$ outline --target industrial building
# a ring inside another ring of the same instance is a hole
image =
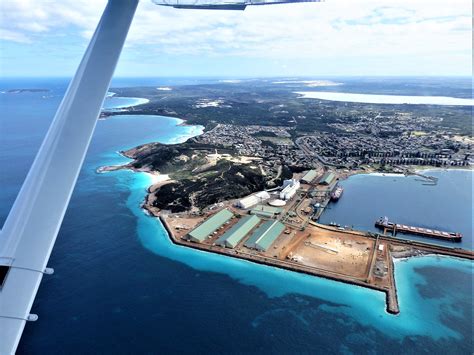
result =
[[[264,217],[273,218],[280,214],[283,210],[282,208],[274,207],[262,205],[258,205],[256,206],[250,210],[250,214],[257,215]]]
[[[301,179],[301,182],[304,183],[308,184],[310,183],[316,178],[317,174],[316,170],[312,169],[313,170],[309,170]]]
[[[300,183],[298,180],[294,179],[289,179],[284,181],[282,190],[280,193],[280,199],[283,200],[288,200],[292,198],[296,193],[299,187],[300,187]]]
[[[223,209],[205,221],[189,233],[188,234],[188,240],[195,242],[200,243],[202,242],[219,228],[227,222],[233,217],[233,213],[226,209]]]
[[[232,227],[217,240],[216,244],[221,246],[231,248],[235,248],[242,239],[262,220],[255,215],[249,215],[244,217]]]
[[[282,207],[286,205],[286,201],[285,201],[279,199],[275,199],[270,201],[267,203],[271,206],[278,207]]]
[[[238,201],[236,204],[237,207],[244,209],[250,208],[250,207],[263,202],[269,199],[270,195],[266,191],[262,191],[255,194],[246,197]]]
[[[267,251],[273,243],[283,231],[285,227],[282,223],[276,220],[271,220],[264,223],[258,227],[244,245],[249,248],[256,249],[262,251]]]
[[[321,185],[329,185],[333,182],[335,178],[335,174],[332,172],[326,172],[320,180],[319,183]]]

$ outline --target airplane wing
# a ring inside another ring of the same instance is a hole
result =
[[[325,0],[151,0],[156,4],[162,6],[167,6],[182,9],[192,9],[215,10],[245,10],[247,6],[279,4],[307,2],[320,2]]]
[[[139,0],[109,0],[101,19],[75,75],[70,84],[17,198],[6,220],[0,236],[0,354],[11,354],[15,352],[26,322],[36,320],[37,316],[29,313],[44,274],[53,272],[46,267],[88,147],[106,94]]]
[[[24,183],[0,234],[0,354],[11,354],[15,352],[27,321],[36,321],[38,316],[30,313],[34,300],[43,276],[53,272],[47,265],[54,244],[90,142],[107,91],[137,6],[139,0],[109,0],[99,23],[75,75],[69,86]],[[319,0],[254,0],[221,2],[214,0],[153,0],[156,4],[181,8],[222,9],[237,9],[242,10],[249,5],[259,5],[300,2],[319,2]]]

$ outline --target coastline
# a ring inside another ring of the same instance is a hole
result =
[[[287,270],[301,274],[305,274],[314,277],[315,275],[310,272],[306,272],[289,268],[284,268],[279,265],[272,265],[264,261],[250,260],[241,255],[237,254],[232,255],[220,252],[216,249],[211,251],[192,246],[186,245],[176,242],[172,236],[171,229],[164,221],[162,211],[153,208],[150,196],[162,186],[173,181],[164,179],[161,181],[151,181],[147,188],[147,192],[140,205],[140,208],[146,216],[157,217],[161,222],[166,234],[168,240],[175,246],[181,246],[185,249],[192,250],[195,252],[203,251],[209,255],[214,254],[249,262],[250,263],[263,265],[267,268],[274,269]],[[356,288],[361,288],[375,290],[377,294],[383,292],[385,296],[385,313],[394,315],[399,313],[390,311],[389,306],[390,295],[388,291],[374,287],[368,287],[365,285],[330,277],[323,275],[316,275],[316,279],[325,279],[334,281],[338,283],[356,286]],[[427,257],[434,256],[441,256],[435,253],[420,253],[413,250],[408,250],[402,256],[402,253],[393,253],[391,260],[392,277],[395,278],[395,264],[400,261],[414,259],[423,259],[419,256]],[[381,172],[376,169],[364,170],[349,171],[343,176],[341,176],[341,180],[347,179],[353,175],[366,174],[364,175],[375,174],[385,176],[405,176],[406,174],[402,172],[397,173],[387,172]],[[429,166],[425,167],[415,166],[408,166],[407,168],[415,172],[433,170],[458,170],[463,168],[461,167],[437,168]],[[153,179],[156,172],[143,170],[131,169],[134,172],[143,172],[148,175]],[[195,126],[187,124],[186,120],[174,117],[169,117],[178,120],[178,126]],[[459,259],[452,256],[446,256],[445,259]],[[397,297],[398,292],[395,284],[395,297]],[[205,127],[201,133],[205,132]],[[399,317],[392,317],[395,319]]]
[[[158,217],[162,223],[172,243],[194,249],[219,254],[279,268],[310,275],[320,277],[384,292],[386,296],[386,312],[393,314],[398,314],[399,310],[397,296],[396,286],[393,282],[393,287],[389,288],[362,282],[347,276],[332,273],[324,270],[316,271],[312,268],[301,265],[296,265],[286,261],[271,259],[262,255],[252,255],[231,250],[216,248],[212,246],[196,244],[192,245],[175,237],[170,226],[168,224],[165,217],[158,208],[153,207],[153,203],[156,199],[155,192],[164,185],[174,182],[168,174],[162,174],[145,167],[140,169],[134,168],[128,163],[123,165],[109,166],[99,168],[98,172],[114,171],[125,169],[144,173],[150,176],[150,184],[147,189],[147,193],[141,206],[147,215]],[[394,261],[401,260],[428,255],[440,255],[436,253],[430,253],[411,248],[401,251],[389,252],[390,258],[390,264],[389,269],[391,274],[391,278],[394,279]],[[340,175],[340,180],[348,179],[350,176],[360,174],[369,174],[381,176],[391,176],[410,175],[404,172],[381,172],[376,169],[369,169],[367,170],[360,169],[345,172]],[[170,117],[175,120],[177,126],[194,126],[187,124],[185,120],[180,118]],[[421,171],[432,170],[450,170],[451,167],[447,168],[420,167],[416,166]],[[189,136],[183,141],[179,135],[176,139],[180,144],[190,138]],[[119,153],[126,158],[133,159],[123,152]],[[196,126],[200,129],[202,134],[205,128],[201,126]],[[416,167],[414,166],[406,166],[407,170]],[[363,232],[357,232],[366,237],[368,235]]]
[[[366,170],[359,169],[343,173],[339,175],[339,181],[343,181],[346,180],[352,176],[359,175],[369,175],[376,176],[393,177],[410,176],[419,173],[425,173],[431,171],[459,171],[474,172],[474,165],[471,168],[463,166],[451,166],[443,168],[439,167],[429,166],[407,165],[406,169],[411,171],[413,173],[399,172],[383,172],[376,169]]]
[[[349,177],[357,175],[366,175],[390,177],[410,176],[429,171],[448,171],[452,170],[467,171],[473,171],[474,167],[470,168],[453,166],[445,167],[422,166],[414,165],[402,166],[407,171],[399,171],[400,168],[395,168],[394,171],[382,171],[376,167],[364,167],[354,170],[341,170],[337,171],[339,181],[347,180]],[[169,175],[173,173],[168,173],[165,178],[161,178],[159,181],[153,182],[147,188],[147,194],[141,207],[155,217],[160,217],[160,210],[151,205],[156,199],[153,195],[158,189],[167,184],[175,182]],[[189,127],[194,127],[193,134],[178,135],[164,144],[169,145],[184,143],[189,139],[200,135],[204,133],[206,129],[205,126],[188,124],[186,120],[181,118],[166,116],[162,116],[174,121],[176,126]],[[154,171],[145,167],[138,169],[131,166],[129,161],[129,163],[118,165],[102,166],[97,169],[98,173],[128,169],[137,172],[142,172],[156,176],[163,175],[158,171]],[[118,153],[128,159],[133,161],[133,157],[126,155],[124,151]],[[155,142],[149,142],[141,145],[153,144]],[[151,115],[142,115],[146,117]]]
[[[395,263],[402,260],[430,256],[442,256],[449,258],[473,260],[474,256],[473,252],[456,248],[438,246],[427,243],[399,239],[386,236],[380,236],[375,239],[383,243],[389,245],[388,254],[388,270],[392,284],[390,287],[373,284],[328,270],[311,267],[301,264],[293,263],[290,261],[274,259],[264,255],[258,254],[250,254],[241,250],[235,250],[199,243],[192,243],[177,236],[173,232],[173,228],[168,224],[167,220],[168,214],[163,214],[158,210],[151,207],[148,200],[150,195],[148,194],[142,207],[148,215],[157,217],[162,223],[166,230],[166,234],[173,244],[182,246],[193,249],[244,260],[268,266],[310,275],[357,286],[363,287],[385,293],[387,313],[396,315],[400,313],[397,291],[397,287],[395,283]],[[367,232],[355,230],[342,232],[368,238],[375,238],[375,236]],[[309,222],[321,228],[337,232],[336,228],[329,226]],[[378,175],[387,175],[383,173],[374,173]],[[364,173],[375,174],[368,172],[359,172],[353,173]],[[405,174],[390,174],[398,176]]]
[[[176,123],[175,126],[186,127],[194,127],[200,132],[197,134],[184,134],[173,137],[172,141],[163,144],[169,145],[185,143],[188,140],[192,138],[200,135],[205,132],[205,127],[200,125],[194,125],[188,124],[185,119],[174,117],[157,115],[160,117],[164,117],[168,119],[172,120]],[[130,166],[129,162],[124,164],[110,165],[101,166],[96,169],[96,173],[104,173],[113,171],[124,170],[130,170],[136,172],[140,172],[149,174],[154,177],[163,175],[159,172],[144,168],[145,169],[137,169]],[[124,150],[115,152],[125,158],[129,159],[133,162],[133,158],[127,155]],[[169,175],[165,174],[164,176],[167,176],[167,179],[158,181],[157,183],[162,184],[167,181],[170,180]],[[105,120],[114,116],[122,116],[120,115],[115,115],[111,115],[104,118]],[[152,144],[157,142],[148,142],[141,145]],[[135,115],[138,116],[154,116],[152,115]]]
[[[107,96],[105,100],[110,99],[108,100],[119,99],[134,100],[136,101],[132,103],[122,104],[114,104],[113,107],[108,108],[103,106],[102,110],[105,111],[112,112],[116,110],[119,110],[146,104],[150,102],[150,99],[145,98],[133,97],[129,97],[119,96],[118,97],[116,93],[111,93],[111,95]],[[104,105],[106,102],[108,101],[104,101]]]
[[[160,179],[160,181],[154,182],[147,187],[147,194],[144,199],[142,206],[143,209],[155,217],[160,217],[161,210],[153,206],[153,202],[157,199],[153,194],[160,188],[168,184],[176,182],[176,180],[172,179],[169,174],[165,174],[166,178]],[[360,169],[346,172],[339,175],[339,181],[343,181],[348,179],[352,176],[361,175],[366,175],[388,177],[398,177],[409,176],[412,174],[407,174],[403,172],[381,172],[374,169],[370,170],[365,170]],[[128,170],[150,174],[152,176],[161,176],[161,172],[154,171],[146,168],[140,169],[133,168],[128,163],[123,165],[109,166],[105,166],[98,169],[99,173],[110,171],[123,170]],[[474,169],[467,169],[463,167],[437,168],[428,166],[420,169],[420,172],[433,171],[447,171],[451,170],[468,171],[473,171]],[[134,159],[121,152],[121,155],[129,159]],[[407,166],[408,170],[411,167],[417,167],[415,166]],[[415,173],[419,170],[413,170]],[[189,127],[193,125],[185,125]],[[176,119],[178,120],[185,121],[181,119]],[[178,143],[170,143],[173,144],[180,144]]]
[[[436,167],[426,166],[422,166],[413,171],[418,172],[437,171],[446,171],[453,170],[460,171],[473,172],[474,170],[474,166],[473,166],[470,168],[469,168],[465,166],[461,167],[462,166],[456,167],[458,166],[451,166],[446,168]]]
[[[386,312],[393,315],[398,315],[400,312],[397,299],[396,290],[394,294],[389,290],[385,288],[363,283],[347,277],[343,278],[340,275],[336,276],[336,274],[332,275],[328,272],[322,272],[318,273],[308,267],[303,267],[300,265],[293,265],[288,262],[283,262],[274,260],[267,257],[246,254],[228,251],[229,249],[208,246],[196,243],[190,244],[175,238],[171,228],[163,216],[159,214],[158,218],[164,227],[169,238],[173,244],[197,250],[221,255],[251,262],[263,265],[308,275],[319,277],[330,280],[360,287],[366,288],[384,293],[386,300]]]
[[[391,276],[392,287],[385,287],[367,283],[355,278],[335,272],[311,267],[301,264],[280,260],[257,254],[251,254],[226,248],[187,241],[176,236],[167,220],[167,216],[159,214],[158,218],[162,224],[170,241],[174,244],[187,248],[225,256],[263,265],[300,273],[370,289],[384,293],[386,301],[386,312],[393,315],[397,315],[400,313],[397,289],[395,278],[395,263],[398,261],[429,256],[443,256],[446,258],[453,258],[461,260],[474,260],[474,253],[471,251],[459,251],[425,243],[406,241],[388,237],[379,237],[380,240],[392,242],[399,250],[389,250],[389,272]],[[345,234],[352,234],[367,237],[367,234],[361,231],[344,231]],[[314,223],[320,228],[337,231],[334,227]]]
[[[163,186],[177,181],[171,178],[169,174],[163,174],[157,171],[152,170],[146,167],[139,169],[135,168],[130,164],[134,159],[126,154],[124,150],[115,152],[119,155],[129,160],[128,162],[122,164],[101,166],[96,169],[96,173],[104,173],[123,170],[128,170],[137,173],[144,173],[151,177],[151,183],[147,188],[147,193],[141,206],[141,208],[151,215],[157,217],[159,216],[160,210],[152,206],[155,199],[153,193]],[[171,145],[184,143],[188,140],[204,133],[206,127],[199,125],[189,125],[185,119],[168,116],[159,116],[173,121],[176,127],[189,127],[194,129],[186,134],[176,135],[169,141],[162,144]],[[121,115],[114,115],[112,110],[108,112],[112,115],[106,117],[105,119]],[[150,115],[136,115],[139,116],[152,116]],[[143,143],[145,144],[151,144],[155,142]],[[113,97],[116,93],[111,93]]]
[[[98,167],[108,165],[126,165],[130,160],[119,153],[140,143],[171,140],[174,136],[192,130],[185,127],[174,127],[174,120],[143,119],[130,109],[132,116],[98,123],[71,202],[72,209],[65,218],[54,259],[58,273],[41,288],[41,302],[35,302],[34,313],[47,315],[40,323],[28,324],[22,343],[22,351],[54,352],[88,352],[93,345],[97,351],[154,352],[158,343],[164,349],[201,352],[224,351],[228,349],[245,352],[272,350],[279,353],[310,352],[321,348],[330,353],[375,351],[438,352],[469,353],[472,345],[470,335],[472,316],[469,308],[472,303],[470,286],[474,269],[471,261],[431,254],[394,259],[397,291],[401,312],[397,317],[386,311],[386,293],[338,281],[174,244],[159,219],[154,217],[142,206],[148,191],[158,182],[152,173],[124,169],[102,175],[95,173]],[[11,117],[16,132],[9,138],[20,143],[17,154],[7,156],[8,177],[7,185],[18,186],[28,160],[16,159],[17,155],[34,157],[29,138],[36,130],[22,130],[21,111]],[[59,97],[40,101],[31,112],[31,97],[17,95],[31,115],[26,122],[35,129],[41,121],[37,116],[51,117],[54,103],[59,102]],[[351,198],[351,183],[345,187],[342,204],[346,198],[357,210],[358,206]],[[410,179],[389,177],[378,180],[384,185]],[[14,189],[3,189],[4,201],[12,201]],[[121,334],[132,335],[126,344],[120,344],[116,337]],[[183,329],[195,329],[185,342],[181,334]],[[159,193],[160,200],[166,189],[177,185],[164,186]],[[355,179],[366,185],[366,176]],[[441,178],[450,173],[440,172],[435,175]],[[7,214],[9,204],[4,202],[3,209]],[[149,82],[139,77],[137,84]],[[421,187],[426,190],[439,188]]]

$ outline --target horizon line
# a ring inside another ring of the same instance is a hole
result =
[[[230,75],[162,75],[144,76],[140,75],[134,76],[115,76],[111,79],[145,79],[168,78],[215,78],[232,80],[233,79],[254,79],[277,78],[284,78],[288,79],[299,78],[374,78],[382,78],[386,77],[395,78],[399,77],[400,78],[469,78],[473,79],[471,74],[440,74],[438,75],[424,74],[362,74],[356,75],[352,74],[348,75],[314,74],[309,74],[305,75],[288,75],[284,76],[278,75],[247,76],[243,75],[234,76]],[[32,76],[3,75],[0,80],[7,79],[65,79],[72,78],[72,76],[64,75],[54,75],[48,76],[44,75]]]

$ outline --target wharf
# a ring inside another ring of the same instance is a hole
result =
[[[305,231],[295,232],[283,238],[286,248],[284,254],[265,253],[250,251],[244,248],[224,248],[214,244],[213,239],[202,243],[195,243],[183,238],[183,231],[175,231],[175,227],[167,215],[159,215],[160,220],[167,231],[170,239],[174,244],[199,250],[241,259],[257,263],[355,285],[383,292],[386,297],[386,309],[388,313],[397,315],[400,311],[394,274],[394,258],[406,257],[431,254],[446,255],[474,260],[474,252],[467,250],[435,245],[415,241],[411,241],[354,230],[344,230],[310,221]],[[354,253],[361,252],[360,257],[354,260],[347,253],[349,249]],[[346,255],[346,265],[353,265],[353,269],[343,267],[344,259],[342,255]],[[303,259],[291,259],[287,255],[301,255]]]
[[[455,247],[451,247],[418,241],[397,238],[387,235],[380,235],[368,232],[353,230],[347,230],[341,231],[337,229],[337,227],[326,225],[311,221],[310,224],[326,230],[338,231],[343,233],[364,236],[370,238],[376,238],[390,243],[390,245],[407,247],[419,250],[426,254],[434,254],[455,257],[470,260],[474,260],[474,251]],[[417,255],[414,254],[410,256]]]
[[[383,229],[385,235],[387,231],[392,232],[392,235],[395,236],[397,232],[413,234],[421,236],[426,237],[444,240],[456,242],[460,242],[462,239],[462,235],[459,233],[448,232],[425,228],[400,224],[391,222],[386,218],[381,218],[374,223],[377,228]]]
[[[385,293],[386,297],[386,309],[388,313],[397,314],[400,312],[398,302],[393,276],[393,264],[388,264],[388,271],[390,274],[390,284],[384,285],[374,282],[374,276],[371,271],[374,266],[376,258],[376,248],[371,248],[370,257],[371,261],[364,272],[364,277],[355,277],[335,270],[307,265],[288,260],[284,260],[277,258],[264,255],[260,253],[251,253],[240,250],[224,248],[216,245],[201,243],[195,243],[179,237],[174,233],[173,229],[168,222],[166,216],[159,216],[160,220],[167,231],[170,239],[174,244],[199,250],[223,255],[246,260],[252,262],[266,265],[301,273],[359,286]],[[294,238],[292,245],[288,245],[288,249],[293,249],[304,243],[306,239],[304,232],[300,237]],[[336,232],[341,233],[341,231]]]

